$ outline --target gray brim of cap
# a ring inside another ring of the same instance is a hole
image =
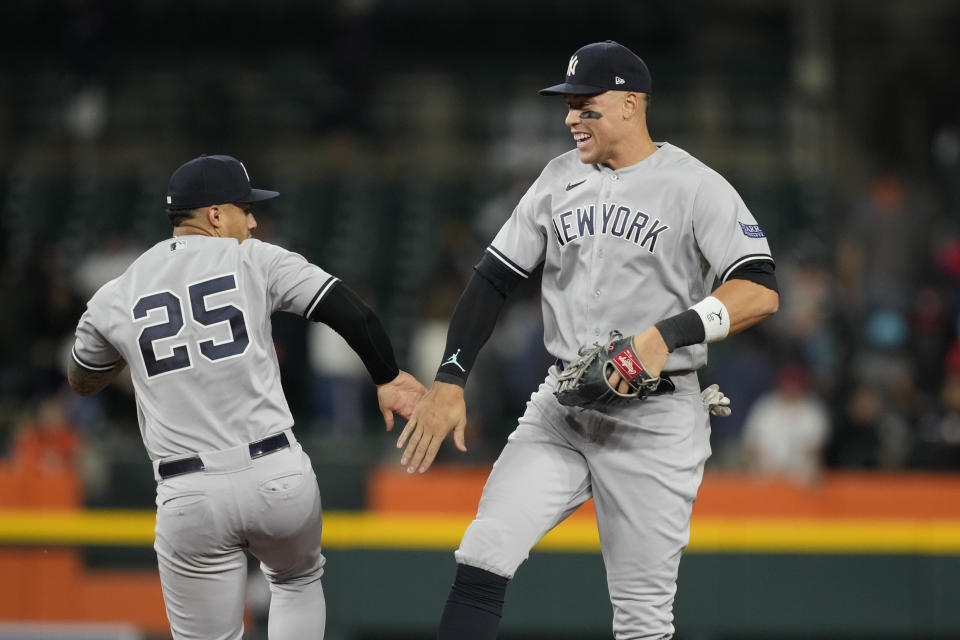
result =
[[[279,192],[269,190],[251,189],[250,194],[241,201],[244,203],[249,203],[267,200],[274,198],[280,195]]]
[[[567,83],[563,83],[540,90],[539,94],[544,96],[565,95],[587,95],[603,93],[609,89],[607,89],[593,86]]]

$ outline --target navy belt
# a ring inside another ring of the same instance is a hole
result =
[[[169,462],[161,462],[158,466],[158,472],[161,478],[165,479],[179,475],[201,471],[205,469],[202,459],[198,455]],[[253,442],[248,445],[250,458],[255,459],[290,446],[289,439],[285,433],[281,433]]]

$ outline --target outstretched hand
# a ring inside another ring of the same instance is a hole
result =
[[[401,458],[401,465],[406,465],[408,473],[425,472],[431,465],[445,437],[452,429],[455,446],[462,452],[468,451],[465,444],[466,411],[463,388],[454,384],[435,382],[433,386],[416,406],[397,443],[397,449],[406,447]]]
[[[393,430],[394,422],[394,412],[409,420],[414,408],[426,392],[426,388],[415,378],[407,372],[401,370],[395,378],[388,383],[377,386],[377,395],[380,410],[383,416],[387,431]]]

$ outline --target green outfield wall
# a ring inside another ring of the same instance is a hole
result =
[[[694,525],[690,548],[682,560],[675,612],[678,640],[877,639],[960,639],[960,523],[955,520],[833,520],[701,519]],[[395,515],[336,511],[325,514],[324,543],[328,561],[324,578],[328,609],[328,640],[410,640],[432,638],[455,570],[453,551],[470,515]],[[589,519],[571,519],[549,534],[531,555],[509,586],[501,637],[508,640],[589,640],[611,638],[611,612],[594,523]],[[20,554],[35,565],[24,574],[37,581],[42,568],[36,552],[76,549],[94,550],[98,565],[84,569],[101,581],[135,572],[156,584],[145,589],[148,598],[158,599],[159,589],[152,549],[154,516],[151,511],[0,510],[0,548],[11,568]],[[16,620],[16,613],[8,613],[2,621]]]
[[[690,553],[682,559],[675,611],[678,640],[791,639],[857,639],[960,638],[960,557],[924,555],[710,554]],[[451,554],[439,552],[366,550],[330,550],[325,581],[329,615],[328,640],[402,640],[430,637],[441,611],[456,566]],[[611,617],[602,561],[597,553],[534,552],[509,587],[501,637],[513,640],[596,640],[612,638]]]

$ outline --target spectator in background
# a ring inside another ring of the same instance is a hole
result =
[[[835,247],[834,260],[830,281],[831,285],[829,325],[827,331],[833,337],[836,348],[836,380],[847,380],[853,375],[852,370],[863,343],[863,323],[868,309],[862,282],[865,261],[863,248],[852,239],[841,237]]]
[[[950,349],[945,360],[945,374],[937,402],[927,415],[919,422],[918,439],[911,464],[922,468],[935,469],[960,469],[960,342],[955,342]]]
[[[106,125],[107,115],[107,98],[103,68],[108,46],[106,39],[106,12],[103,0],[72,0],[61,4],[60,11],[63,22],[63,38],[64,66],[68,71],[70,94],[64,107],[66,129],[76,141],[83,143],[93,142],[101,137]]]
[[[28,469],[32,472],[57,472],[75,470],[78,465],[80,439],[76,428],[67,419],[63,398],[59,393],[43,398],[15,427],[15,437],[11,455],[11,464],[16,468]]]
[[[960,235],[952,232],[935,251],[935,262],[939,275],[946,280],[947,285],[946,289],[954,303],[960,302]]]
[[[728,349],[724,342],[712,346],[710,357],[716,372],[705,373],[700,378],[704,380],[716,380],[724,394],[732,399],[738,408],[731,415],[720,420],[711,420],[712,467],[717,468],[740,468],[744,465],[742,441],[744,425],[750,408],[762,396],[771,390],[775,381],[776,365],[772,352],[775,345],[766,339],[763,324],[755,330],[739,336],[737,347]]]
[[[24,399],[52,392],[62,385],[60,346],[64,336],[71,334],[76,314],[82,312],[84,302],[75,292],[67,275],[63,262],[52,243],[42,243],[28,251],[22,264],[8,264],[0,268],[0,295],[9,308],[0,317],[0,422],[3,417],[2,403],[5,399],[16,405]]]
[[[115,231],[107,234],[102,238],[102,244],[88,251],[73,272],[74,284],[79,295],[84,299],[88,299],[102,286],[109,281],[121,275],[142,252],[144,248],[135,243],[124,233]]]
[[[951,334],[955,332],[954,321],[949,310],[947,298],[942,288],[931,284],[917,287],[907,318],[910,336],[909,349],[915,364],[914,368],[916,385],[920,391],[936,395],[944,379],[944,354],[949,349]]]
[[[904,466],[908,455],[910,434],[909,424],[898,404],[880,385],[867,381],[860,384],[847,396],[841,396],[841,409],[836,424],[835,434],[829,448],[828,460],[834,467],[852,469],[895,469]]]
[[[916,346],[926,349],[926,345],[912,345],[909,324],[917,288],[929,265],[931,216],[926,202],[916,195],[919,190],[907,184],[901,176],[891,171],[881,171],[872,177],[852,207],[836,251],[833,299],[833,332],[837,349],[835,389],[843,390],[851,379],[886,391],[896,386],[906,396],[908,386],[900,383],[916,371]],[[920,304],[921,315],[926,316],[936,308],[928,299]],[[932,318],[916,318],[923,325]]]
[[[815,482],[820,475],[823,461],[822,452],[830,430],[829,412],[821,399],[810,388],[808,372],[802,366],[791,364],[781,368],[778,374],[776,389],[760,397],[749,409],[744,427],[743,442],[749,469],[761,473],[782,476],[806,484]]]
[[[810,235],[801,238],[793,249],[787,252],[785,258],[778,261],[777,270],[778,281],[782,283],[781,301],[779,311],[771,320],[772,327],[767,329],[781,342],[780,349],[791,359],[795,358],[807,363],[818,380],[834,371],[836,362],[836,347],[828,329],[827,320],[831,310],[831,284],[832,276],[825,266],[826,249],[818,239]]]
[[[311,402],[316,415],[320,422],[322,435],[361,435],[367,422],[364,408],[365,393],[369,386],[369,376],[361,360],[340,335],[324,324],[316,323],[308,327],[307,342],[312,381]]]
[[[869,182],[862,196],[855,202],[848,218],[845,241],[856,245],[862,253],[860,280],[870,307],[882,306],[904,311],[912,286],[917,282],[923,265],[927,263],[930,245],[927,209],[911,191],[901,176],[891,172],[879,172]]]
[[[932,147],[933,156],[937,162],[937,174],[942,200],[948,217],[955,219],[960,210],[960,123],[954,122],[943,125],[936,133],[933,138]]]
[[[875,308],[865,319],[860,346],[855,356],[849,378],[840,378],[837,383],[838,403],[842,414],[839,422],[845,424],[836,444],[840,447],[836,461],[840,467],[869,468],[898,468],[906,464],[910,452],[911,428],[923,413],[925,398],[917,387],[918,355],[911,346],[911,333],[906,314],[893,308]],[[849,384],[856,390],[850,397],[844,396]]]

